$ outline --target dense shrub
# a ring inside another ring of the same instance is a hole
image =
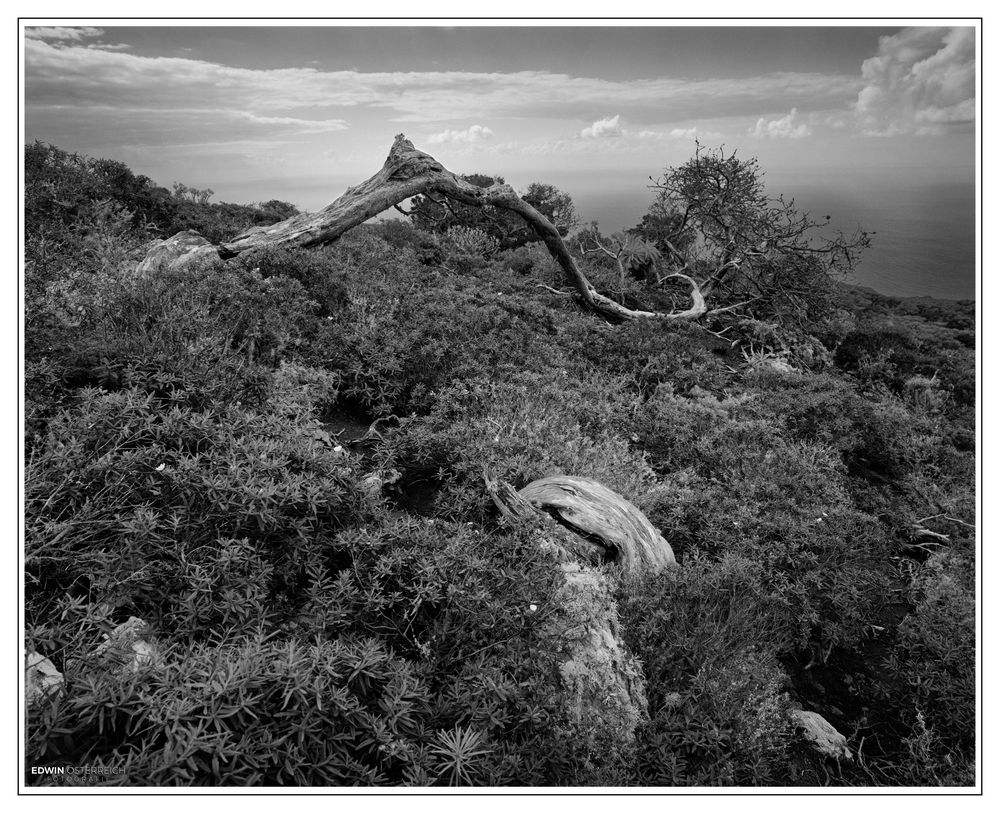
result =
[[[385,447],[386,463],[402,470],[423,473],[441,489],[432,509],[447,517],[482,520],[488,504],[483,498],[483,471],[520,487],[539,477],[561,474],[595,478],[627,498],[635,501],[653,484],[653,475],[642,455],[632,450],[620,434],[623,416],[635,402],[610,379],[598,377],[583,381],[561,377],[554,379],[523,373],[506,383],[480,379],[457,383],[440,393],[429,416],[408,420]]]
[[[69,602],[53,622],[31,629],[31,643],[57,660],[66,672],[68,690],[33,717],[29,753],[36,765],[75,759],[86,751],[89,764],[114,764],[126,772],[102,781],[121,784],[190,785],[267,784],[312,785],[548,784],[590,781],[590,755],[578,746],[583,739],[563,711],[554,648],[539,645],[539,633],[556,608],[545,600],[554,593],[557,571],[528,534],[490,537],[466,526],[438,525],[406,519],[371,530],[344,532],[299,545],[308,552],[300,587],[304,600],[292,622],[269,632],[238,629],[233,618],[220,619],[194,643],[161,632],[162,651],[155,662],[134,672],[108,674],[91,654],[109,620],[92,606]]]
[[[557,364],[561,354],[549,337],[555,331],[551,314],[539,304],[485,288],[479,280],[430,272],[411,264],[379,239],[365,235],[358,243],[346,242],[327,257],[328,266],[346,287],[346,302],[317,330],[309,356],[312,362],[340,373],[345,397],[373,415],[424,413],[434,401],[434,395],[454,379],[466,379],[490,370],[499,378],[521,369],[543,369]]]
[[[940,552],[930,558],[914,581],[916,609],[900,626],[897,641],[889,660],[889,668],[909,690],[906,703],[896,699],[895,705],[910,734],[905,740],[910,759],[904,781],[921,785],[968,785],[975,781],[976,672],[975,571],[967,552],[960,549]]]
[[[298,214],[296,207],[286,202],[274,200],[258,204],[209,203],[207,199],[195,200],[174,194],[175,209],[167,230],[171,234],[187,230],[196,231],[214,244],[226,242],[252,227],[272,225]]]
[[[24,209],[27,235],[54,229],[57,223],[67,230],[75,226],[81,213],[95,203],[102,201],[112,202],[129,213],[132,225],[138,228],[148,225],[164,230],[168,228],[174,213],[174,203],[168,190],[157,186],[147,177],[135,174],[123,163],[106,159],[96,159],[65,151],[46,143],[37,141],[24,147],[25,194]]]
[[[780,620],[788,611],[781,601],[767,596],[765,566],[745,557],[727,556],[717,561],[691,556],[682,569],[654,577],[634,579],[624,584],[619,598],[626,640],[644,664],[651,718],[640,734],[636,783],[654,786],[775,784],[787,779],[787,749],[791,736],[787,714],[788,699],[784,692],[785,677],[771,654],[782,643],[785,624]]]
[[[54,598],[69,590],[154,622],[179,637],[200,637],[216,622],[255,624],[280,605],[279,596],[294,597],[302,542],[346,524],[352,515],[351,464],[330,447],[318,425],[304,418],[290,421],[287,414],[264,415],[234,407],[195,412],[184,404],[183,393],[171,400],[129,389],[116,393],[83,391],[78,406],[55,417],[26,471],[26,565],[33,588],[28,617],[41,621]]]
[[[578,345],[580,354],[589,363],[613,374],[631,377],[639,391],[648,396],[661,384],[665,383],[682,392],[696,386],[708,390],[720,390],[733,378],[725,359],[728,343],[719,343],[697,325],[685,323],[665,324],[650,320],[638,320],[621,326],[612,331],[594,331],[590,325],[579,323],[569,326],[571,338]]]

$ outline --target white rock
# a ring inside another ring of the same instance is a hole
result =
[[[51,661],[35,651],[30,651],[27,655],[25,665],[25,681],[26,703],[29,709],[47,697],[56,695],[61,692],[64,682],[63,675],[59,672]]]
[[[817,752],[824,756],[836,759],[845,758],[852,759],[851,751],[847,746],[847,738],[836,730],[827,720],[817,713],[794,708],[790,713],[793,722],[802,729],[805,737]]]

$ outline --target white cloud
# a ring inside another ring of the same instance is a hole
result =
[[[581,138],[607,138],[620,137],[624,134],[620,122],[620,115],[613,116],[595,121],[589,126],[580,131]]]
[[[798,110],[794,106],[787,115],[774,119],[759,118],[754,127],[750,129],[749,134],[754,138],[787,139],[797,139],[809,136],[812,132],[808,124],[798,121]]]
[[[161,148],[166,145],[196,142],[255,139],[262,140],[295,139],[302,136],[342,131],[349,125],[342,119],[309,120],[288,116],[261,115],[252,111],[221,108],[212,111],[196,108],[162,109],[147,107],[129,109],[128,121],[110,130],[115,141],[134,145]],[[61,105],[41,105],[26,111],[27,124],[30,129],[47,133],[54,143],[65,143],[69,138],[90,148],[102,146],[108,140],[109,122],[117,121],[121,111],[97,104],[84,110],[71,111],[73,116],[67,120],[67,109]]]
[[[25,36],[32,39],[79,42],[84,39],[100,37],[105,33],[102,29],[93,27],[27,27],[25,31]]]
[[[494,134],[490,128],[479,124],[475,124],[464,130],[459,130],[447,129],[442,132],[434,134],[428,137],[428,142],[433,144],[454,143],[464,143],[469,144],[478,142],[492,138]]]
[[[972,122],[975,117],[975,30],[970,27],[957,28],[908,28],[896,35],[880,38],[878,55],[863,61],[862,70],[865,86],[858,95],[854,110],[865,132],[870,135],[892,135],[903,133],[933,134],[944,132],[948,127]]]
[[[685,128],[673,128],[668,131],[648,130],[642,130],[637,134],[640,139],[652,141],[675,140],[707,140],[711,141],[718,140],[723,137],[720,132],[700,129],[696,126]]]
[[[130,49],[130,45],[122,43],[117,44],[97,43],[89,43],[86,47],[90,49],[97,49],[107,51],[122,51]]]
[[[30,37],[25,40],[26,91],[28,103],[66,104],[80,108],[97,103],[122,108],[145,105],[154,97],[165,107],[239,108],[270,111],[360,106],[389,110],[395,121],[442,122],[474,118],[487,108],[494,117],[578,118],[595,109],[613,109],[632,122],[649,123],[651,117],[668,108],[677,121],[715,116],[721,108],[731,115],[758,115],[761,109],[774,110],[778,99],[802,109],[843,109],[855,98],[861,83],[856,77],[810,73],[777,73],[758,76],[703,80],[665,78],[612,80],[536,71],[494,72],[395,72],[323,71],[315,68],[249,69],[186,58],[141,56],[99,48],[90,49],[71,39],[54,40]],[[586,130],[614,136],[614,126],[595,122]]]

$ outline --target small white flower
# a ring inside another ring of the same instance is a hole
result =
[[[337,445],[333,448],[335,452],[340,453],[344,451],[343,447],[341,445]]]
[[[154,469],[159,472],[164,470],[165,468],[165,463],[161,463]]]
[[[530,604],[528,609],[532,612],[536,612],[538,608],[536,604]]]

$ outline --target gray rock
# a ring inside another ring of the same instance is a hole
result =
[[[35,651],[30,651],[27,655],[25,665],[25,681],[26,705],[30,709],[46,698],[58,695],[62,690],[64,682],[63,675],[59,672],[51,661]]]
[[[800,709],[791,709],[790,714],[792,720],[802,731],[805,738],[820,755],[838,760],[842,758],[852,759],[852,754],[847,745],[847,738],[837,731],[827,720],[817,713]]]
[[[127,672],[136,672],[159,661],[159,653],[157,645],[150,635],[149,625],[144,621],[136,617],[132,617],[114,629],[108,636],[108,640],[101,644],[94,653],[95,657],[104,660],[108,666],[116,671]]]
[[[137,267],[138,273],[143,274],[170,269],[183,269],[200,260],[218,258],[218,251],[207,239],[195,231],[183,231],[153,246]]]

